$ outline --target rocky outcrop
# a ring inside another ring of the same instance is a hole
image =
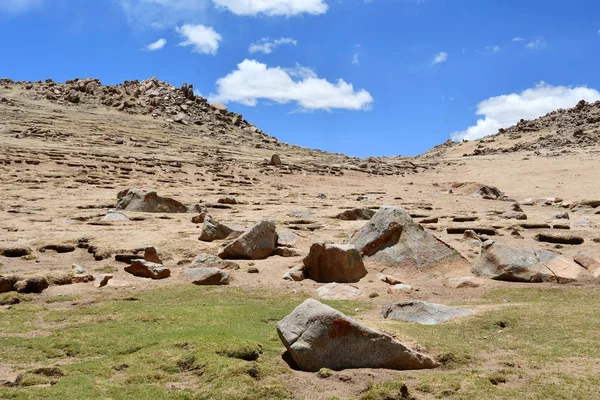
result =
[[[277,330],[280,338],[295,363],[301,370],[315,372],[323,368],[338,370],[354,368],[381,368],[402,370],[436,368],[437,364],[434,360],[405,346],[388,335],[374,330],[357,322],[334,309],[315,300],[309,298],[277,324]]]
[[[549,282],[566,283],[578,280],[587,275],[587,270],[574,262],[556,253],[545,250],[515,248],[497,244],[491,241],[482,243],[481,255],[472,265],[472,274],[497,280],[520,282]]]
[[[265,220],[255,225],[224,248],[219,257],[223,259],[249,259],[253,260],[264,259],[272,255],[276,247],[277,237],[276,228],[273,222]]]
[[[457,251],[436,237],[425,231],[423,227],[415,222],[405,210],[399,207],[382,207],[362,229],[352,236],[349,243],[355,245],[359,252],[371,260],[388,265],[392,268],[415,268],[420,270],[451,265],[458,267],[464,267],[468,264]]]
[[[304,272],[309,278],[322,283],[336,282],[341,283],[350,283],[357,282],[367,274],[362,258],[355,246],[351,245],[341,245],[320,243],[316,243],[311,246],[309,254],[303,261],[305,267]]]

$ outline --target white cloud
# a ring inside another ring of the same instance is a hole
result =
[[[256,42],[251,44],[249,48],[250,53],[262,52],[264,54],[269,54],[273,52],[277,47],[283,44],[290,44],[297,45],[297,41],[292,38],[285,38],[281,37],[283,38],[273,40],[270,38],[263,38]]]
[[[156,29],[170,28],[184,21],[189,21],[193,18],[194,22],[202,22],[212,4],[211,0],[116,0],[121,7],[132,25],[143,27],[149,27]]]
[[[524,41],[524,39],[520,37],[515,37],[511,40],[514,42],[517,42]]]
[[[162,38],[146,46],[145,49],[149,51],[156,51],[161,49],[166,45],[167,41],[166,39]]]
[[[0,12],[5,12],[11,14],[16,14],[28,11],[35,8],[41,7],[43,3],[43,0],[0,0]]]
[[[235,102],[250,106],[256,106],[258,99],[265,99],[281,104],[296,102],[302,110],[336,109],[365,110],[369,108],[374,98],[364,89],[355,91],[352,84],[347,83],[341,79],[334,83],[318,78],[315,72],[309,68],[298,66],[292,69],[286,69],[279,67],[270,67],[255,60],[246,60],[237,65],[237,69],[216,81],[217,93],[210,96],[211,100],[225,103],[230,102]]]
[[[315,15],[327,13],[328,5],[322,0],[212,0],[218,7],[225,8],[237,15],[254,16],[260,14],[271,16],[292,16],[306,13]]]
[[[186,24],[175,29],[185,40],[178,45],[181,46],[193,46],[193,51],[202,54],[209,54],[216,55],[219,46],[219,43],[222,39],[221,35],[215,31],[212,27],[207,27],[203,25],[194,25]]]
[[[526,46],[527,49],[536,50],[542,49],[546,47],[546,42],[544,38],[539,38],[529,42]]]
[[[352,61],[352,64],[357,65],[361,64],[360,63],[360,61],[358,53],[354,53]]]
[[[439,52],[435,57],[433,63],[433,64],[437,64],[446,62],[448,58],[448,53],[444,52]]]
[[[576,87],[554,86],[541,82],[533,88],[527,89],[519,93],[514,93],[490,98],[478,103],[476,115],[485,116],[478,120],[475,126],[470,127],[464,131],[456,132],[451,135],[453,140],[473,140],[496,133],[501,128],[507,128],[515,124],[521,119],[534,119],[560,108],[569,108],[575,106],[581,99],[591,102],[600,100],[600,91],[583,86]]]
[[[600,28],[597,32],[598,35],[600,35]]]

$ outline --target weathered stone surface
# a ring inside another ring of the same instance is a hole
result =
[[[67,253],[75,251],[75,246],[70,244],[49,244],[51,245],[46,245],[38,249],[39,252],[44,252],[50,250],[55,251],[58,253]]]
[[[362,296],[362,292],[357,288],[352,286],[336,283],[329,283],[317,289],[318,296],[325,300],[351,300],[356,299]]]
[[[141,189],[127,189],[118,193],[117,200],[116,209],[119,210],[155,213],[188,213],[188,207],[176,200],[166,197],[159,196],[156,191]]]
[[[190,264],[189,268],[197,268],[201,267],[206,268],[216,268],[224,270],[239,270],[240,266],[236,263],[232,261],[222,259],[216,256],[209,254],[201,253],[194,258]]]
[[[282,162],[279,155],[275,154],[274,154],[271,156],[270,165],[277,166],[277,167],[282,166]]]
[[[424,230],[422,226],[414,222],[408,213],[400,207],[382,207],[365,226],[350,239],[350,243],[355,245],[361,255],[370,257],[374,261],[384,263],[394,268],[413,268],[422,269],[446,265],[466,266],[467,263],[456,250]]]
[[[365,207],[361,208],[358,208],[347,210],[335,216],[336,219],[345,220],[369,220],[375,215],[375,211]]]
[[[474,310],[458,307],[454,307],[422,301],[409,302],[385,305],[382,310],[382,316],[386,319],[397,319],[408,322],[413,322],[426,325],[435,325],[455,318],[462,317],[474,314]]]
[[[95,286],[99,288],[106,286],[108,283],[113,277],[113,275],[111,274],[101,274],[97,276],[95,282]]]
[[[50,286],[46,278],[41,276],[33,276],[31,277],[27,277],[17,281],[14,285],[15,290],[20,293],[40,293],[44,290]]]
[[[217,203],[221,204],[225,204],[234,205],[238,204],[238,203],[235,197],[231,196],[223,196],[217,200]]]
[[[8,246],[4,246],[0,247],[0,255],[11,258],[15,258],[30,255],[32,252],[31,248],[23,245],[12,245]]]
[[[301,252],[300,254],[296,249],[285,247],[277,247],[274,252],[274,254],[278,256],[287,258],[292,257],[297,257],[301,256]]]
[[[589,255],[585,254],[578,254],[574,257],[574,261],[586,269],[596,278],[600,277],[600,260],[597,259]]]
[[[0,293],[4,293],[14,291],[14,284],[15,282],[8,277],[0,275]]]
[[[498,244],[488,241],[482,244],[481,256],[472,264],[472,271],[474,275],[490,278],[496,280],[522,282],[553,282],[564,283],[574,281],[585,275],[586,270],[572,261],[567,259],[556,253],[545,250],[515,248]]]
[[[523,212],[516,211],[512,210],[509,210],[499,215],[500,218],[506,219],[527,220],[527,215]]]
[[[408,348],[388,335],[374,330],[357,322],[334,309],[313,299],[307,299],[276,325],[279,336],[294,362],[301,370],[315,372],[323,368],[338,370],[353,368],[383,368],[401,370],[434,368],[438,366],[436,362],[430,358]]]
[[[357,282],[368,273],[363,263],[362,258],[354,245],[341,245],[320,243],[316,243],[311,246],[309,254],[303,261],[305,268],[305,273],[309,278],[322,283],[336,282],[341,283],[352,283]]]
[[[406,284],[396,284],[391,286],[387,289],[388,294],[407,294],[412,292],[414,288],[410,285]]]
[[[466,277],[449,278],[444,282],[444,286],[456,289],[467,288],[476,288],[480,286],[478,279],[482,278],[477,278],[473,276],[464,276]]]
[[[230,278],[229,274],[225,271],[219,268],[185,268],[184,273],[187,277],[193,284],[200,285],[228,285],[230,282]]]
[[[114,212],[109,212],[107,215],[102,218],[102,221],[107,222],[129,221],[130,221],[129,217],[127,217],[124,213],[113,211]]]
[[[211,217],[209,217],[204,220],[199,240],[209,242],[217,240],[232,239],[239,237],[243,232],[242,230],[238,229],[232,228],[221,223]]]
[[[135,260],[132,260],[131,265],[124,268],[125,271],[139,277],[155,279],[155,280],[168,278],[170,275],[170,269],[166,268],[162,264],[158,264],[139,259]]]
[[[223,259],[250,259],[255,260],[260,259],[264,259],[272,255],[276,247],[277,236],[276,233],[276,228],[273,222],[265,220],[260,222],[239,237],[233,242],[226,246],[218,256]]]

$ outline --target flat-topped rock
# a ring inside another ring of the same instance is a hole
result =
[[[322,283],[336,282],[341,283],[350,283],[357,282],[367,274],[367,272],[359,252],[354,245],[342,245],[334,244],[316,243],[311,246],[309,254],[303,261],[305,267],[304,272],[309,278]]]
[[[433,325],[445,322],[449,320],[474,314],[475,310],[459,307],[454,307],[422,301],[407,302],[387,305],[382,308],[382,316],[386,319],[396,319],[408,322],[413,322],[425,325]]]

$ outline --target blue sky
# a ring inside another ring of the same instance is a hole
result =
[[[222,102],[268,133],[286,142],[364,157],[372,155],[416,155],[448,139],[472,139],[496,132],[499,127],[512,125],[521,118],[533,118],[560,107],[571,107],[583,98],[591,102],[600,98],[600,2],[593,0],[425,0],[0,0],[0,76],[20,80],[52,79],[62,81],[76,77],[98,77],[106,84],[155,76],[177,86],[186,81],[211,100]]]

